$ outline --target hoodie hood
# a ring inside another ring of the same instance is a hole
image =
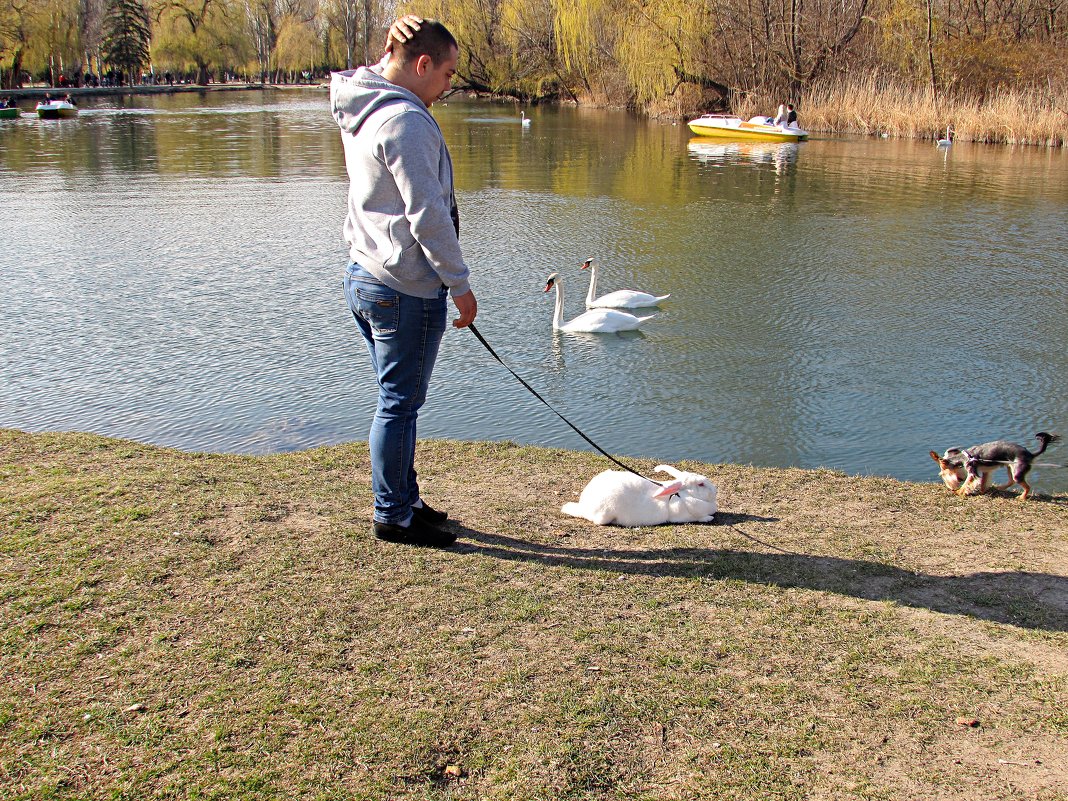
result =
[[[385,79],[375,70],[380,68],[361,67],[354,70],[331,73],[331,105],[333,117],[343,132],[354,134],[374,111],[389,103],[402,102],[409,103],[433,120],[424,103],[412,92]]]
[[[469,272],[460,249],[452,165],[442,131],[422,100],[416,94],[383,78],[380,66],[332,74],[331,83],[331,112],[340,128],[349,180],[348,213],[344,228],[350,259],[387,286],[406,295],[428,299],[439,298],[443,285],[457,296],[470,291]]]

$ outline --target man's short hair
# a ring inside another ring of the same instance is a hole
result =
[[[405,65],[423,55],[428,55],[436,66],[441,64],[448,59],[453,48],[458,48],[458,44],[455,38],[451,33],[440,21],[432,19],[426,19],[420,24],[420,28],[408,41],[401,43],[394,42],[394,50],[401,64]]]

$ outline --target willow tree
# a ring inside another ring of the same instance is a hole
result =
[[[284,16],[279,24],[275,53],[275,62],[280,70],[295,72],[308,68],[314,68],[320,45],[318,37],[309,23],[291,16]]]
[[[695,7],[682,0],[654,0],[653,5],[641,4],[630,8],[629,33],[617,45],[618,59],[641,101],[647,103],[676,94],[682,87],[693,87],[693,95],[714,98],[714,102],[723,103],[733,89],[728,73],[730,61],[722,56],[723,42],[716,29],[718,9],[712,3]]]
[[[423,16],[441,19],[457,39],[460,49],[457,73],[459,78],[473,88],[482,91],[500,94],[514,94],[512,87],[511,55],[501,36],[501,10],[502,0],[469,0],[455,6],[443,0],[430,0],[412,8],[413,14],[416,10]]]
[[[32,72],[48,71],[54,80],[62,73],[80,68],[81,62],[81,52],[78,21],[78,9],[76,0],[38,0],[25,5],[26,44],[23,58],[25,66]]]
[[[0,88],[9,89],[16,88],[21,85],[20,77],[23,67],[23,61],[29,39],[29,22],[31,11],[29,0],[10,0],[10,2],[0,3],[0,69],[3,73],[0,77]]]
[[[619,4],[606,0],[552,0],[553,6],[555,43],[564,67],[574,74],[582,89],[587,95],[599,95],[606,100],[618,92],[618,85],[609,86],[608,76],[619,71],[615,51],[615,43],[624,30],[613,18],[613,13],[619,8]]]
[[[555,9],[552,0],[502,0],[500,8],[498,40],[508,60],[508,68],[512,78],[511,85],[513,94],[524,99],[538,99],[564,95],[576,100],[574,89],[577,75],[566,66],[557,42]]]
[[[160,66],[177,71],[195,70],[197,83],[207,84],[211,67],[220,69],[246,63],[252,57],[252,48],[243,19],[243,10],[236,0],[164,0],[157,6],[153,54]]]
[[[121,73],[129,76],[131,84],[135,81],[142,69],[150,60],[150,50],[151,32],[147,12],[140,0],[108,0],[103,19],[103,37],[101,45],[101,52],[104,62]]]

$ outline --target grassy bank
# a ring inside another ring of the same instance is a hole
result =
[[[927,90],[907,90],[898,85],[872,77],[849,82],[836,82],[817,85],[805,91],[797,104],[803,127],[813,131],[934,139],[944,136],[948,124],[953,124],[958,141],[1036,145],[1058,147],[1065,145],[1065,132],[1068,127],[1068,90],[1002,90],[985,99],[971,98],[946,99]],[[779,101],[774,98],[744,100],[736,111],[745,117],[773,112]]]
[[[458,517],[459,544],[443,552],[382,544],[369,537],[368,460],[363,443],[264,457],[191,454],[94,436],[0,431],[0,796],[6,799],[287,798],[344,799],[747,799],[1068,798],[1068,495],[1018,503],[1005,494],[962,501],[938,486],[813,471],[704,466],[721,490],[719,524],[627,530],[595,527],[557,512],[605,462],[592,454],[487,443],[426,442],[420,464],[426,496]]]

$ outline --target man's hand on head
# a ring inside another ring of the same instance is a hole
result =
[[[387,34],[387,38],[384,48],[385,52],[392,52],[395,41],[399,43],[405,42],[412,38],[415,32],[420,30],[423,19],[410,13],[396,20],[391,26]]]

